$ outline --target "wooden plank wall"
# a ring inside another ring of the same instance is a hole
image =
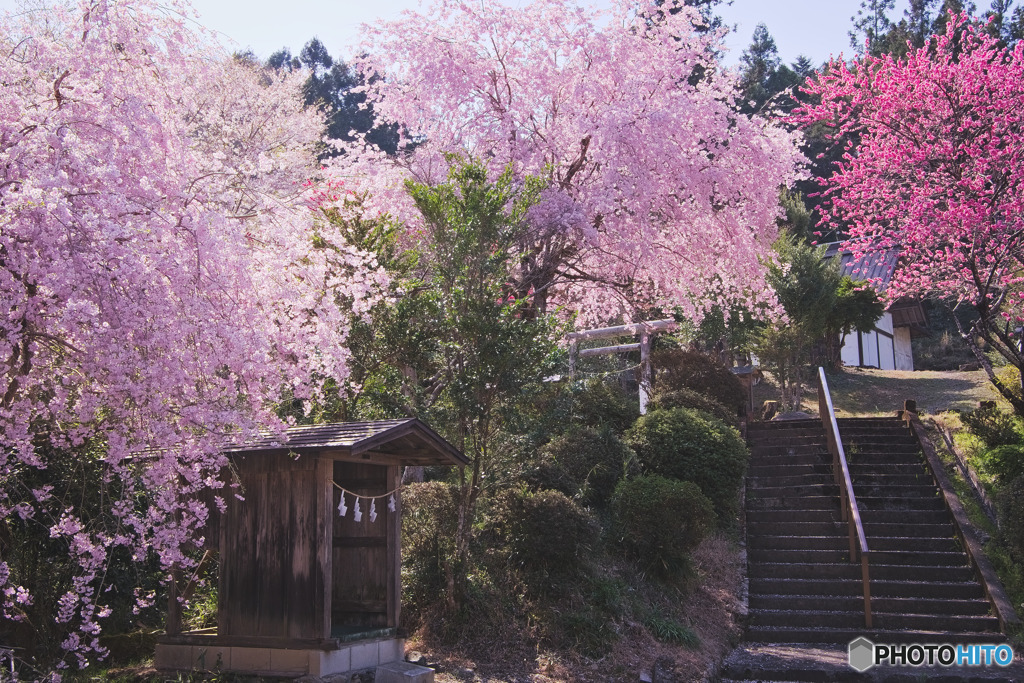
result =
[[[234,457],[243,488],[244,502],[231,496],[220,529],[220,564],[218,634],[294,638],[323,638],[328,620],[324,609],[325,587],[324,556],[317,551],[325,540],[323,516],[326,500],[324,475],[327,471],[319,459],[308,455],[296,459],[286,454],[258,453]]]
[[[389,511],[386,499],[377,500],[375,522],[370,521],[370,504],[368,500],[361,500],[362,519],[358,523],[354,519],[355,498],[346,495],[348,511],[344,518],[334,512],[331,602],[332,622],[335,630],[357,631],[395,626],[397,598],[394,589],[394,565],[397,540],[394,535],[398,515]],[[379,495],[394,488],[399,467],[338,461],[334,465],[334,481],[351,492],[368,495]],[[341,491],[335,490],[334,507],[339,505]]]

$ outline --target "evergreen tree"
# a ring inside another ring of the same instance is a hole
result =
[[[849,33],[851,44],[859,53],[863,53],[866,41],[872,54],[877,54],[875,44],[880,43],[893,27],[893,23],[888,14],[894,7],[895,0],[862,0],[860,8],[855,16],[851,17],[854,26]]]
[[[1021,39],[1024,31],[1024,6],[1013,7],[1013,0],[992,0],[990,8],[984,15],[987,22],[988,32],[994,37],[1000,40],[1006,45],[1011,46]]]
[[[285,47],[272,54],[267,61],[265,65],[275,70],[281,70],[290,72],[301,68],[301,63],[295,56],[294,58],[289,49]]]
[[[797,58],[791,65],[791,69],[799,79],[804,80],[816,71],[816,70],[810,58],[805,55],[801,54]]]
[[[809,58],[801,57],[792,69],[781,63],[775,42],[764,23],[759,23],[754,32],[751,44],[741,56],[741,76],[740,85],[743,95],[743,101],[740,105],[740,110],[749,114],[762,111],[767,103],[778,95],[799,85],[806,76],[798,74],[798,69],[805,74],[814,73]],[[778,113],[788,113],[796,103],[793,97],[780,99],[775,105]]]
[[[327,134],[329,138],[352,142],[359,134],[365,134],[368,141],[389,154],[396,154],[398,138],[396,126],[377,126],[372,106],[364,108],[365,94],[354,92],[355,88],[364,84],[363,76],[339,59],[334,59],[320,40],[314,37],[303,48],[298,57],[294,57],[286,47],[276,52],[265,62],[267,67],[277,70],[291,71],[305,67],[310,73],[303,90],[306,105],[323,107],[328,117]],[[337,152],[332,148],[324,148],[321,157],[334,156]]]
[[[776,43],[764,23],[759,23],[755,28],[751,44],[741,55],[742,72],[740,84],[745,101],[743,108],[750,112],[759,111],[771,95],[767,88],[769,79],[774,75],[780,64]]]
[[[1024,39],[1024,6],[1019,6],[1014,9],[1011,20],[1006,30],[1006,42],[1011,46]]]
[[[934,8],[938,0],[909,0],[909,6],[904,13],[907,33],[912,44],[917,48],[921,48],[932,34]]]
[[[946,33],[946,28],[951,14],[956,15],[963,13],[973,15],[976,10],[976,5],[972,2],[964,2],[961,0],[943,0],[942,4],[932,25],[932,33],[942,35]]]

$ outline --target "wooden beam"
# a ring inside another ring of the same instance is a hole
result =
[[[641,349],[641,343],[631,343],[605,347],[585,349],[579,351],[580,357],[586,357],[635,351]]]
[[[589,340],[640,334],[645,330],[652,332],[664,332],[676,329],[677,325],[674,319],[669,318],[652,321],[647,321],[612,327],[601,328],[570,333],[566,337],[568,341]]]

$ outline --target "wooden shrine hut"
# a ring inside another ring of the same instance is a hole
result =
[[[218,613],[217,628],[181,633],[177,605],[170,606],[167,633],[158,642],[154,666],[160,669],[203,670],[293,676],[343,673],[397,661],[404,658],[404,642],[399,636],[401,568],[400,561],[401,469],[408,465],[468,465],[464,455],[418,419],[404,419],[288,428],[284,444],[269,438],[227,449],[244,501],[225,493],[227,509],[212,522],[207,535],[219,556]]]

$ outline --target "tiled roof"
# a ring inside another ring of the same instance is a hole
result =
[[[409,464],[433,464],[464,465],[469,462],[461,452],[418,419],[408,418],[365,422],[353,422],[291,427],[286,430],[283,444],[273,435],[269,434],[242,444],[232,445],[224,450],[229,453],[280,450],[300,452],[332,450],[345,451],[352,455],[368,453],[382,453],[405,461]]]
[[[839,243],[827,244],[826,259],[839,255],[841,272],[855,280],[869,280],[875,290],[881,293],[886,290],[895,272],[899,256],[898,250],[894,249],[872,252],[863,255],[857,260],[850,251],[839,251]]]

